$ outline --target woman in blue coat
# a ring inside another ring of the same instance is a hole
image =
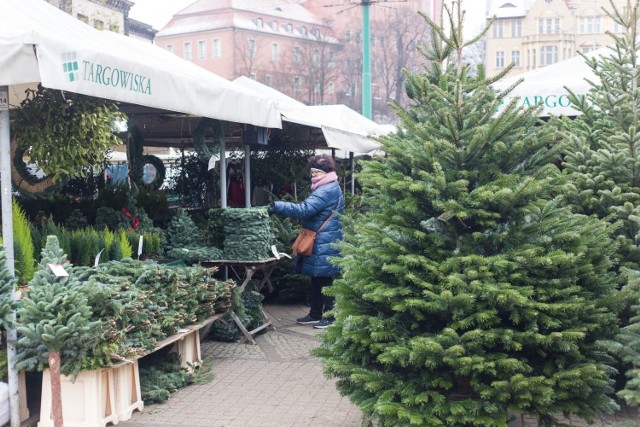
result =
[[[329,217],[326,224],[319,232],[315,240],[312,255],[308,256],[297,255],[295,260],[296,271],[302,274],[311,276],[312,286],[310,297],[310,311],[307,316],[297,319],[298,324],[313,324],[315,328],[323,329],[331,324],[332,320],[322,315],[333,308],[333,298],[323,294],[322,289],[331,285],[334,279],[339,273],[339,269],[330,262],[329,258],[339,256],[339,251],[333,244],[342,239],[342,228],[340,216],[344,211],[344,199],[335,170],[335,162],[332,157],[326,155],[312,156],[309,160],[311,176],[311,194],[302,202],[298,204],[280,201],[275,201],[272,205],[270,211],[277,214],[300,219],[302,227],[316,232]]]

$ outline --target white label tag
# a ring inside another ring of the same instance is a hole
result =
[[[59,264],[54,265],[52,264],[47,264],[47,265],[57,278],[58,277],[65,277],[69,276],[69,275],[63,267]]]
[[[3,90],[4,91],[0,91],[0,111],[5,111],[9,109],[8,94],[8,92]]]
[[[140,236],[139,239],[138,249],[137,254],[138,258],[139,258],[143,251],[143,236]]]
[[[292,257],[285,253],[279,252],[278,251],[275,245],[272,245],[271,248],[272,253],[276,259],[280,260],[283,256],[284,257],[291,259],[291,258]]]
[[[217,161],[217,156],[213,155],[214,156],[211,156],[208,162],[208,171],[214,169]]]
[[[101,254],[102,253],[104,249],[103,249],[99,251],[95,258],[94,265],[94,267],[96,267],[98,266]]]

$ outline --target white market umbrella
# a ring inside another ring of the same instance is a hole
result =
[[[380,125],[344,105],[330,105],[308,106],[268,86],[243,76],[236,79],[235,83],[263,95],[268,96],[275,100],[283,115],[282,119],[289,122],[321,129],[325,138],[328,147],[360,154],[366,154],[376,150],[380,147],[380,143],[370,138],[385,135],[394,131],[395,127],[388,125]]]
[[[521,79],[524,79],[505,99],[506,104],[514,98],[518,98],[518,105],[526,106],[543,105],[541,116],[574,116],[579,114],[568,99],[567,87],[577,95],[586,95],[591,87],[587,80],[597,84],[599,79],[587,64],[582,56],[578,55],[570,59],[520,74],[505,78],[497,82],[493,86],[497,91],[506,89]],[[585,55],[589,58],[600,56],[607,56],[611,53],[610,48],[602,48]]]

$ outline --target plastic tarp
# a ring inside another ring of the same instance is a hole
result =
[[[2,22],[0,29],[0,86],[11,86],[20,84],[41,83],[46,87],[143,106],[198,116],[275,128],[281,128],[281,116],[272,100],[242,88],[155,45],[107,31],[96,30],[42,0],[1,0],[0,7]]]
[[[328,147],[358,154],[370,153],[380,148],[380,144],[374,138],[393,132],[396,128],[391,125],[380,125],[344,105],[328,105],[308,106],[268,86],[246,77],[239,77],[234,83],[274,99],[282,115],[283,120],[294,123],[321,129]]]
[[[576,57],[524,73],[505,78],[495,83],[493,87],[498,90],[505,90],[519,80],[524,79],[506,98],[505,103],[516,97],[518,98],[518,105],[531,106],[542,104],[543,108],[541,116],[559,115],[572,116],[579,114],[573,107],[568,98],[567,88],[571,89],[576,95],[586,95],[590,88],[587,79],[596,84],[600,81],[587,64],[582,56],[578,55]],[[587,57],[608,56],[612,51],[608,48],[603,48],[586,54]]]

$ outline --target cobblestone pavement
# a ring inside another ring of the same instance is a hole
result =
[[[310,355],[310,350],[319,344],[317,335],[323,332],[309,325],[303,326],[295,324],[295,319],[304,316],[309,309],[302,305],[265,305],[265,310],[273,321],[275,329],[256,336],[257,345],[208,341],[201,343],[202,358],[213,357],[214,381],[203,385],[192,385],[173,394],[166,403],[149,405],[141,412],[135,412],[130,420],[117,424],[123,427],[271,427],[359,427],[361,416],[359,409],[338,393],[333,381],[323,377],[321,361]]]
[[[361,414],[359,409],[338,393],[333,381],[323,377],[321,361],[310,355],[310,350],[319,344],[317,335],[323,332],[308,326],[296,325],[295,319],[306,314],[309,309],[302,305],[265,305],[265,310],[273,321],[275,329],[256,336],[257,345],[203,341],[201,345],[202,357],[213,357],[214,380],[207,384],[190,386],[177,392],[165,403],[149,405],[141,412],[136,412],[130,420],[118,423],[119,427],[288,427],[361,427]],[[640,420],[636,414],[623,411],[613,416],[600,420],[590,425],[581,420],[567,420],[568,425],[578,427],[595,426],[640,427]],[[510,427],[537,427],[536,420],[518,418]]]

